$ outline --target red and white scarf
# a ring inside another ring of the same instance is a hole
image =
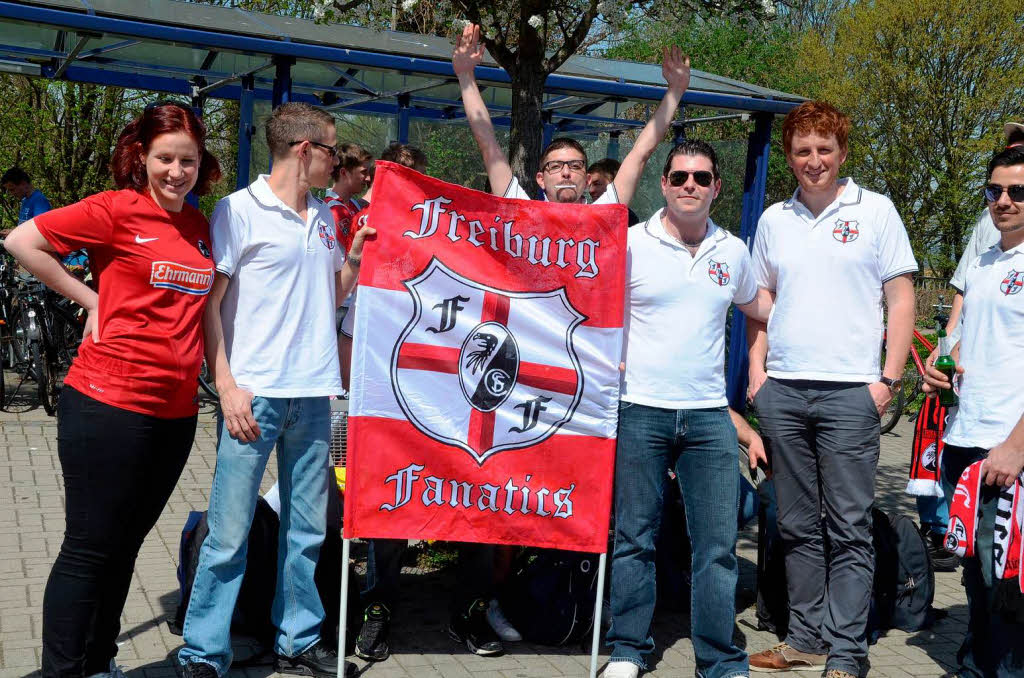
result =
[[[915,496],[928,496],[943,497],[940,478],[941,456],[944,444],[942,438],[951,409],[941,405],[938,398],[925,398],[916,420],[912,444],[912,457],[906,493]]]
[[[993,539],[993,558],[996,580],[1000,582],[1017,580],[1020,591],[1024,594],[1024,568],[1020,567],[1024,555],[1024,473],[1009,488],[1001,488],[996,510]],[[962,474],[950,503],[950,519],[944,545],[947,550],[961,557],[974,557],[981,496],[982,469],[985,459],[968,466]]]

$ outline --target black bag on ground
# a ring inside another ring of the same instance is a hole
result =
[[[583,640],[593,627],[599,555],[559,550],[530,548],[525,550],[516,561],[513,572],[500,596],[501,607],[509,621],[527,641],[547,645],[560,646]]]
[[[784,639],[788,631],[789,615],[789,604],[785,564],[785,550],[775,522],[776,503],[773,485],[768,481],[762,481],[758,487],[759,501],[757,530],[756,605],[757,629],[774,632],[780,640]]]
[[[884,631],[895,628],[910,632],[927,627],[936,619],[936,612],[932,607],[935,588],[934,574],[927,545],[913,520],[903,515],[890,515],[874,507],[872,511],[875,570],[867,633],[873,642]],[[773,522],[775,501],[770,482],[762,482],[759,488],[761,503],[758,528],[757,597],[758,629],[773,631],[781,640],[788,633],[789,610],[784,547]]]
[[[276,583],[279,520],[277,514],[261,496],[257,501],[252,525],[249,533],[245,572],[237,602],[232,615],[232,630],[253,637],[268,646],[272,643],[275,632],[271,619],[271,610]],[[176,634],[181,635],[190,599],[202,545],[208,535],[207,512],[191,512],[182,533],[179,549],[178,579],[180,590],[180,602],[173,622],[169,622],[169,629]]]
[[[913,520],[903,515],[886,513],[876,508],[872,510],[873,526],[873,538],[876,555],[873,595],[868,627],[870,632],[895,628],[910,632],[925,628],[934,620],[932,605],[935,591],[935,579],[927,543]]]

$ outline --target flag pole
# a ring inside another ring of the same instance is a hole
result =
[[[338,629],[338,640],[337,651],[338,657],[337,678],[345,678],[345,660],[347,615],[349,576],[350,540],[343,538],[341,564],[341,584]]]
[[[599,647],[603,606],[604,581],[605,577],[607,557],[607,552],[599,554],[599,566],[597,578],[597,587],[595,605],[590,669],[589,678],[596,678],[597,674],[599,655]]]

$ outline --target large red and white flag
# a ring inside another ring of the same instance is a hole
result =
[[[499,198],[430,178],[398,165],[382,162],[377,165],[373,199],[367,219],[379,234],[365,249],[356,308],[349,426],[344,533],[347,538],[409,538],[531,545],[594,552],[605,552],[612,495],[623,312],[627,214],[624,206],[579,206]]]

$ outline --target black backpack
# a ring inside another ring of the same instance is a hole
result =
[[[895,628],[910,632],[927,627],[938,617],[932,606],[935,588],[934,573],[927,544],[913,520],[903,515],[890,515],[876,508],[872,508],[873,538],[876,560],[871,604],[868,622],[868,634],[873,643],[885,630]],[[761,502],[759,510],[757,580],[757,616],[759,629],[772,631],[782,640],[788,632],[789,610],[784,548],[776,527],[766,515],[775,501],[769,482],[763,482],[759,488]]]
[[[910,632],[929,626],[934,619],[933,604],[935,588],[934,572],[927,543],[914,521],[903,515],[885,513],[876,508],[872,510],[873,526],[873,538],[876,555],[873,595],[868,627],[869,633],[895,628]]]
[[[232,629],[239,633],[253,637],[268,647],[272,645],[275,629],[271,621],[271,610],[276,583],[279,520],[277,514],[261,496],[257,502],[249,534],[245,572],[232,618]],[[177,569],[180,599],[175,618],[169,625],[170,632],[181,635],[198,565],[201,547],[208,534],[207,512],[191,511],[182,532],[179,548],[179,565]]]
[[[785,564],[785,549],[775,521],[775,499],[773,483],[763,480],[758,486],[759,501],[757,530],[756,607],[757,629],[773,632],[780,640],[784,639],[788,631],[789,615],[789,604]]]
[[[559,646],[582,641],[593,627],[599,556],[595,554],[556,550],[531,548],[524,551],[517,559],[512,574],[500,598],[501,607],[509,621],[527,641],[547,645]]]

